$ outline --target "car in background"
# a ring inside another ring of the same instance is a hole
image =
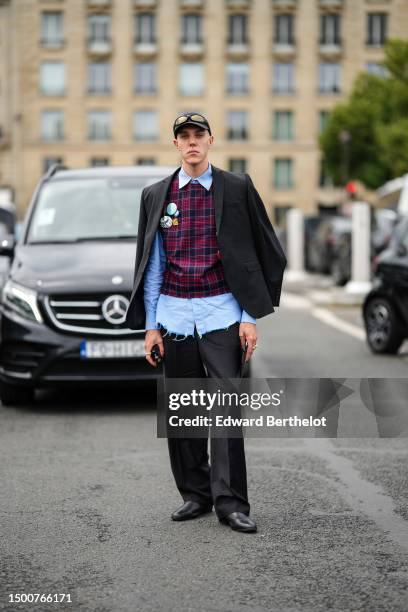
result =
[[[311,236],[309,241],[308,258],[309,270],[323,274],[330,274],[336,251],[345,234],[351,235],[351,218],[338,215],[326,215],[317,226],[316,230]]]
[[[0,398],[3,404],[14,405],[32,402],[36,388],[69,384],[126,383],[159,376],[160,372],[147,363],[144,353],[144,330],[131,330],[125,327],[125,317],[133,285],[140,198],[143,188],[169,175],[175,169],[166,167],[105,167],[69,170],[54,165],[41,179],[32,197],[17,245],[11,236],[0,247],[0,254],[12,259],[10,274],[3,288],[0,309]]]
[[[336,285],[341,286],[348,282],[351,278],[352,256],[351,258],[352,246],[352,228],[350,223],[350,227],[338,235],[337,239],[334,243],[330,269],[330,273]],[[397,219],[397,212],[387,209],[374,209],[371,216],[370,255],[371,262],[381,252],[387,247],[390,241],[393,229]]]
[[[325,220],[325,216],[320,214],[321,215],[309,215],[304,217],[304,264],[306,270],[313,271],[313,257],[310,253],[312,241],[317,231],[320,224]]]
[[[376,259],[375,277],[371,291],[367,294],[362,307],[368,345],[373,353],[396,353],[408,335],[408,216],[403,216],[396,225],[388,248],[381,253]]]

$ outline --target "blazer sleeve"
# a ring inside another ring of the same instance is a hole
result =
[[[279,306],[280,297],[283,278],[283,273],[287,262],[286,257],[267,214],[265,207],[259,194],[255,188],[249,175],[246,173],[247,193],[247,199],[251,226],[255,242],[255,246],[259,260],[261,264],[265,279],[271,298],[273,306]]]

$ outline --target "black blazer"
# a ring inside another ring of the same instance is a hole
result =
[[[241,307],[253,317],[260,318],[274,311],[274,306],[279,306],[281,289],[286,258],[269,219],[262,201],[249,176],[229,173],[212,165],[214,200],[217,238],[227,284]],[[126,324],[131,329],[145,329],[145,312],[143,296],[144,275],[154,237],[157,230],[169,187],[180,167],[173,174],[158,182],[143,189],[141,199],[137,243],[133,290],[126,316]]]

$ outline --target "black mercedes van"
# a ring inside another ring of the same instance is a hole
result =
[[[175,168],[161,167],[105,167],[71,170],[54,165],[41,179],[32,197],[17,245],[10,236],[0,242],[0,255],[8,255],[12,260],[9,276],[3,288],[0,307],[0,399],[4,405],[31,403],[36,388],[66,384],[129,382],[159,376],[161,370],[155,370],[146,362],[144,354],[144,330],[131,330],[125,327],[125,316],[133,284],[138,219],[141,191],[146,185],[154,183],[173,172]]]

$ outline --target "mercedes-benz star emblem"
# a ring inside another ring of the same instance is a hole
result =
[[[129,300],[122,295],[112,295],[105,299],[102,305],[102,312],[105,320],[112,324],[120,324],[125,321],[127,309],[129,305]]]

